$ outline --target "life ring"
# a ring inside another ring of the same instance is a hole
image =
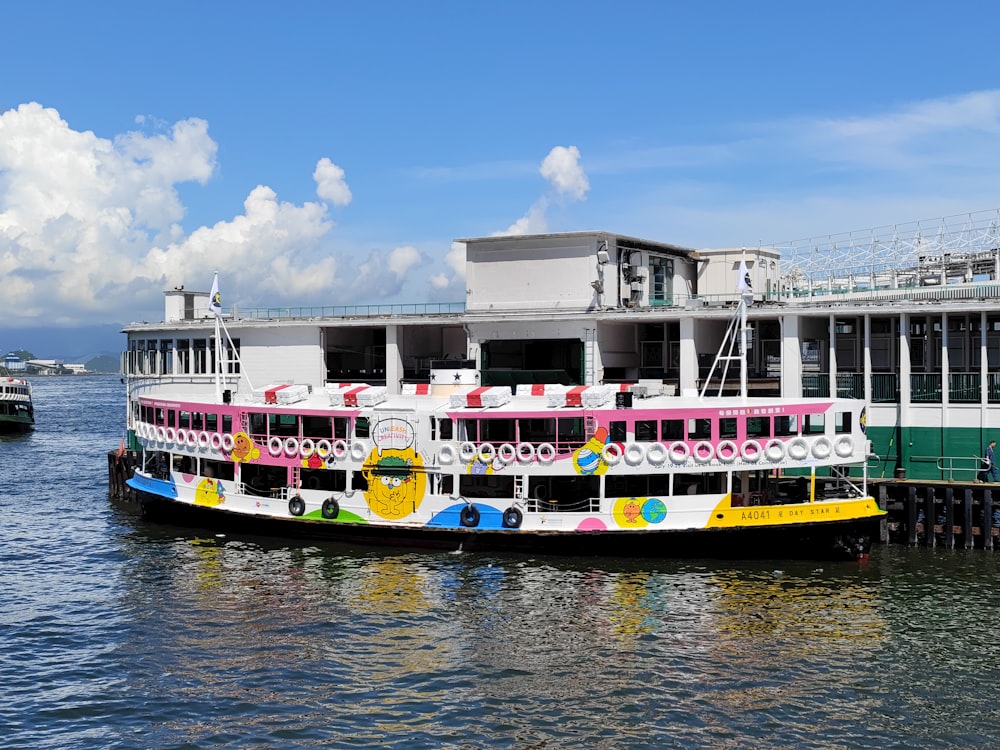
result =
[[[283,448],[282,440],[276,436],[272,436],[268,442],[268,452],[273,458],[281,455]]]
[[[288,507],[289,513],[294,516],[301,516],[305,511],[305,504],[301,496],[296,495],[289,500]]]
[[[751,439],[744,442],[740,450],[740,455],[745,462],[754,463],[758,462],[763,454],[761,445],[758,441]]]
[[[621,446],[617,443],[612,442],[604,445],[601,454],[602,459],[610,466],[614,466],[618,464],[622,458],[623,452]]]
[[[846,435],[839,438],[834,445],[834,450],[837,456],[844,458],[852,456],[854,452],[854,445],[851,437]]]
[[[209,448],[211,444],[211,438],[208,432],[199,432],[197,435],[197,443],[199,448],[204,450]]]
[[[645,457],[646,452],[642,445],[635,443],[629,443],[626,447],[624,453],[624,459],[626,463],[631,466],[636,466],[642,463]]]
[[[500,445],[496,452],[497,459],[505,465],[511,464],[517,457],[517,452],[513,445],[509,443],[505,443]]]
[[[520,510],[515,507],[509,507],[503,512],[502,524],[504,528],[516,529],[520,527],[523,521],[523,516]]]
[[[328,520],[332,520],[337,518],[339,514],[339,502],[332,496],[323,501],[321,508],[321,513],[322,517]]]
[[[449,465],[455,463],[457,456],[457,452],[453,445],[447,444],[441,447],[439,455],[439,460],[442,465]]]
[[[537,447],[536,455],[540,463],[545,464],[550,464],[556,458],[556,450],[550,443],[543,443]]]
[[[478,453],[477,446],[471,442],[464,442],[460,447],[459,455],[461,460],[466,463],[472,462],[476,457]]]
[[[350,451],[350,456],[353,461],[358,462],[363,462],[367,454],[367,450],[363,443],[356,441],[351,444]]]
[[[221,444],[222,450],[228,453],[232,451],[235,446],[235,442],[233,437],[231,434],[227,433],[221,436]]]
[[[193,429],[189,429],[187,433],[187,438],[186,442],[189,447],[194,448],[198,446],[198,432]]]
[[[517,460],[522,463],[529,463],[533,461],[535,457],[535,448],[533,444],[529,443],[519,443],[516,448],[517,456]]]
[[[209,438],[209,442],[212,449],[217,451],[221,449],[223,443],[222,436],[218,433],[212,433]]]
[[[299,447],[301,458],[308,458],[312,456],[315,451],[315,445],[314,441],[308,438],[304,438],[300,443]]]
[[[703,440],[697,442],[691,451],[691,455],[695,462],[702,464],[709,463],[713,458],[715,454],[715,449],[709,441]]]
[[[769,462],[779,462],[783,460],[785,456],[785,447],[782,441],[778,439],[772,439],[764,446],[764,453]]]
[[[164,427],[161,426],[156,428],[155,436],[157,441],[162,442],[166,442],[166,432]],[[173,440],[169,441],[173,443]]]
[[[808,456],[809,450],[807,441],[801,437],[797,437],[788,442],[786,451],[789,458],[796,461],[804,460]]]
[[[180,446],[186,445],[187,440],[187,431],[183,428],[178,428],[175,432],[171,432],[172,428],[167,428],[166,439],[168,443],[175,443]]]
[[[669,456],[671,461],[676,464],[683,464],[687,462],[690,457],[690,450],[686,443],[681,441],[675,441],[670,445],[669,452]]]
[[[472,504],[467,504],[460,512],[460,522],[463,527],[468,527],[470,528],[478,526],[480,519],[480,514],[478,509]]]
[[[479,446],[477,457],[482,463],[491,464],[496,455],[496,448],[490,443],[484,443]]]
[[[297,438],[291,437],[287,437],[284,443],[284,452],[289,457],[293,457],[297,455],[299,451],[299,442]]]
[[[347,454],[348,448],[346,441],[342,440],[335,440],[332,445],[331,452],[334,458],[342,458]]]
[[[332,447],[330,441],[325,439],[321,439],[315,443],[315,453],[321,458],[326,459],[331,453]]]
[[[665,462],[668,456],[668,450],[662,443],[654,442],[646,449],[646,459],[652,466],[660,466]]]
[[[832,449],[832,445],[829,439],[824,436],[821,436],[815,440],[812,446],[812,455],[816,458],[821,460],[829,457]]]
[[[723,440],[717,445],[715,453],[719,461],[723,463],[732,463],[739,455],[739,451],[735,443],[731,440]]]

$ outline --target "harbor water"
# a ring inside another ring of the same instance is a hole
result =
[[[1000,600],[997,552],[878,546],[867,563],[656,561],[513,556],[375,549],[229,536],[147,523],[107,496],[107,453],[121,442],[125,389],[116,377],[33,378],[37,425],[33,434],[0,438],[0,743],[5,748],[578,748],[968,748],[1000,745]]]

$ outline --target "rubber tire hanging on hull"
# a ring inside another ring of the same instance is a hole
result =
[[[324,519],[331,520],[336,519],[339,514],[339,503],[335,498],[330,497],[323,501],[321,509],[321,514]]]
[[[523,520],[523,516],[520,510],[515,507],[510,507],[503,512],[502,524],[505,528],[514,529],[520,528]]]
[[[289,513],[294,516],[300,516],[304,514],[305,510],[305,504],[303,500],[300,496],[297,495],[290,499],[288,505]]]
[[[478,526],[480,519],[480,512],[475,506],[470,504],[465,506],[460,512],[460,522],[463,527],[472,528]]]

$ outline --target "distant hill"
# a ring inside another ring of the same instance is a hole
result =
[[[21,349],[31,351],[39,359],[53,359],[66,363],[86,363],[102,356],[112,356],[116,361],[110,372],[118,372],[118,355],[125,347],[125,336],[120,332],[124,325],[106,324],[71,327],[0,328],[0,354]]]
[[[102,355],[89,360],[84,363],[87,371],[91,372],[108,373],[118,373],[120,370],[120,362],[118,356]]]

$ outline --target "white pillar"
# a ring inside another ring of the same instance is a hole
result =
[[[385,374],[387,391],[391,394],[399,394],[401,390],[400,380],[402,379],[404,370],[398,342],[399,327],[395,325],[387,325],[385,332]]]
[[[679,346],[680,362],[679,377],[680,395],[698,391],[697,381],[698,377],[699,365],[695,340],[695,320],[691,316],[679,320],[679,333],[680,339]]]
[[[802,357],[799,325],[801,320],[797,314],[785,314],[780,317],[781,333],[781,392],[784,397],[793,398],[802,396]]]

